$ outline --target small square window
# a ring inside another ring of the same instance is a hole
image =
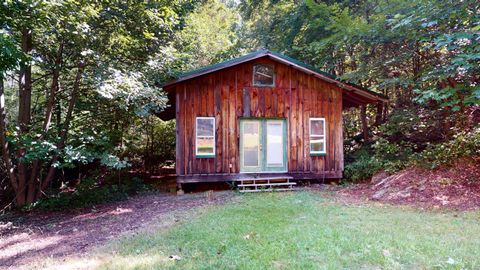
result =
[[[274,67],[271,65],[258,64],[253,66],[253,84],[254,86],[273,87],[275,83],[275,78]]]

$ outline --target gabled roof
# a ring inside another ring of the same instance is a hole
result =
[[[351,93],[367,99],[371,102],[380,101],[387,102],[388,98],[381,94],[369,90],[357,85],[343,81],[333,75],[317,69],[309,65],[287,56],[267,50],[261,50],[233,59],[216,64],[211,65],[195,70],[181,74],[177,79],[166,83],[161,86],[164,88],[171,86],[177,83],[204,75],[226,68],[250,61],[262,57],[268,57],[279,62],[293,67],[294,68],[317,77],[324,80],[335,84],[339,87]]]

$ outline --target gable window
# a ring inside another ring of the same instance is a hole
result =
[[[196,157],[211,157],[215,156],[215,117],[196,117]]]
[[[258,64],[253,66],[253,85],[255,86],[268,87],[273,87],[275,84],[275,78],[274,69],[273,65]]]
[[[310,155],[314,156],[317,155],[325,155],[326,153],[326,147],[325,122],[325,118],[310,118]]]

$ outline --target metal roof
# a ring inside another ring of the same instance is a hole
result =
[[[250,53],[243,56],[215,64],[181,74],[178,78],[162,85],[164,88],[175,84],[184,81],[207,74],[226,68],[233,66],[266,56],[274,60],[293,67],[304,72],[315,76],[324,80],[335,84],[341,88],[367,98],[379,101],[388,101],[387,97],[383,95],[354,84],[347,82],[341,80],[334,75],[317,69],[314,67],[290,57],[268,50],[261,50]]]

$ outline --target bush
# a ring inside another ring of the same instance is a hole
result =
[[[462,130],[466,128],[464,116],[460,114],[450,114],[445,118],[445,109],[437,109],[433,110],[419,107],[407,109],[396,109],[390,116],[388,122],[372,130],[372,144],[356,144],[347,140],[344,144],[346,148],[344,177],[346,181],[355,182],[368,179],[376,172],[381,169],[389,173],[394,173],[412,165],[426,167],[432,169],[448,164],[457,159],[464,157],[480,157],[480,125],[468,132]]]
[[[67,192],[61,192],[54,195],[45,197],[33,204],[25,208],[25,210],[38,209],[53,211],[59,211],[67,209],[91,207],[98,204],[128,199],[127,198],[131,195],[147,190],[147,186],[145,186],[141,179],[137,177],[133,177],[127,181],[123,181],[118,184],[101,184],[92,177],[84,179],[73,191]]]
[[[411,143],[407,141],[391,142],[383,138],[379,138],[372,146],[373,150],[373,156],[381,163],[383,168],[386,172],[393,173],[400,170],[404,169],[408,165],[410,160],[416,149],[416,145]]]
[[[452,160],[456,160],[462,157],[480,157],[480,127],[478,127],[469,132],[461,132],[454,136],[452,140],[440,144],[430,145],[423,151],[415,155],[412,160],[412,163],[416,165],[428,168],[433,169],[446,164],[452,163]]]
[[[139,126],[135,126],[135,129],[130,130],[126,140],[128,144],[123,154],[129,156],[134,165],[141,166],[146,170],[150,170],[167,165],[171,161],[175,160],[176,131],[175,124],[176,126],[175,120],[163,121],[153,116],[146,121],[139,122]]]
[[[376,173],[382,169],[382,164],[376,158],[372,157],[365,157],[363,156],[353,162],[346,165],[344,171],[344,180],[351,182],[359,182],[364,181],[369,179]]]
[[[383,163],[373,155],[374,149],[369,145],[364,145],[356,151],[352,153],[346,155],[345,160],[344,176],[343,181],[348,182],[359,182],[364,181],[369,179],[376,173],[382,169]]]

